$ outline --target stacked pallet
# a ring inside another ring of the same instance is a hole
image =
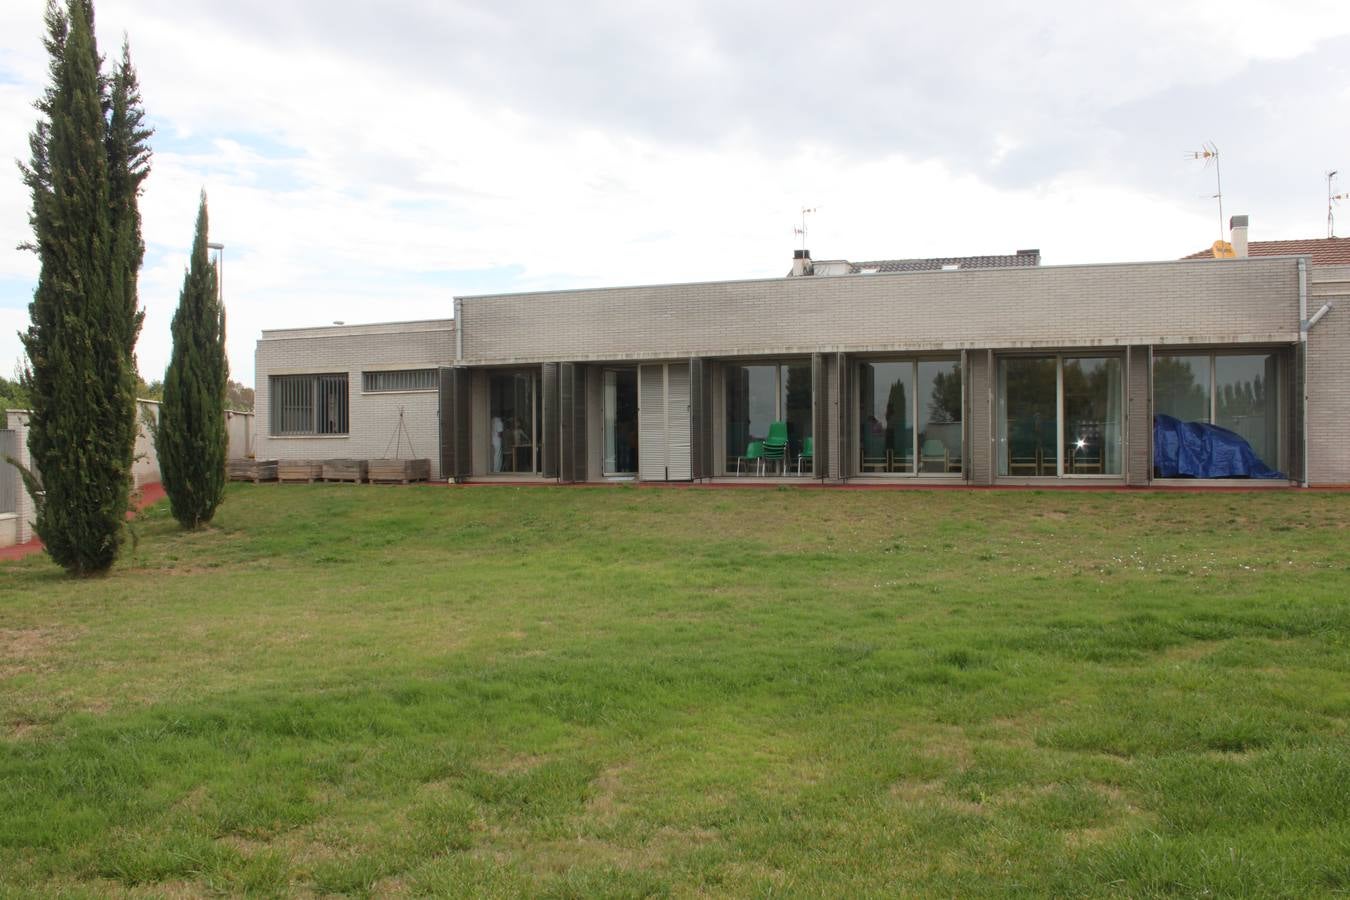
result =
[[[323,478],[323,463],[315,460],[280,460],[277,465],[277,479],[282,482],[301,482],[312,483]]]
[[[322,479],[327,481],[363,483],[367,477],[367,460],[353,459],[329,459],[322,462]]]
[[[245,459],[230,459],[227,464],[227,477],[232,481],[250,481],[255,483],[275,481],[278,477],[278,461],[274,459],[267,460]]]
[[[412,482],[429,480],[430,474],[430,460],[425,458],[415,459],[385,459],[368,459],[368,474],[370,482],[386,482],[406,484]]]

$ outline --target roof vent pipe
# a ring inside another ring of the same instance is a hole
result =
[[[1248,215],[1234,215],[1230,220],[1231,244],[1235,258],[1248,258]]]

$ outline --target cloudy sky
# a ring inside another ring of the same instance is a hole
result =
[[[969,255],[1038,247],[1046,264],[1176,258],[1219,238],[1213,170],[1183,157],[1209,140],[1221,147],[1226,214],[1250,213],[1252,240],[1325,236],[1326,169],[1345,169],[1339,189],[1350,190],[1350,19],[1341,0],[1327,2],[1003,3],[600,2],[401,0],[97,0],[99,46],[111,54],[128,34],[155,134],[153,170],[142,202],[148,251],[139,294],[148,314],[138,353],[144,377],[160,378],[169,354],[168,325],[182,283],[199,189],[209,193],[213,239],[222,242],[233,376],[252,384],[254,344],[262,328],[450,316],[453,294],[782,275],[789,265],[800,208],[814,206],[808,245],[817,259]],[[25,159],[35,100],[45,84],[41,0],[5,0],[0,6],[0,158]],[[12,249],[28,236],[28,196],[13,168],[0,175],[0,369],[11,374],[37,273],[33,255]],[[1350,205],[1343,205],[1341,234],[1350,234]]]

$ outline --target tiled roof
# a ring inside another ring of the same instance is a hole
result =
[[[1033,267],[1040,264],[1040,250],[1022,250],[1013,255],[996,255],[938,258],[892,259],[848,263],[850,274],[861,274],[865,272],[887,273],[921,271],[939,271],[947,267],[955,266],[961,269],[978,269],[1016,267]]]
[[[1341,238],[1264,241],[1251,241],[1248,246],[1248,256],[1253,257],[1304,255],[1311,257],[1311,264],[1315,266],[1350,265],[1350,236]],[[1182,258],[1187,259],[1205,259],[1213,257],[1211,251],[1207,249]]]

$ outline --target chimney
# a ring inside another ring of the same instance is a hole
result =
[[[1230,228],[1231,236],[1230,241],[1235,258],[1248,258],[1248,215],[1235,215],[1230,218]]]
[[[813,274],[813,265],[809,250],[795,250],[792,269],[788,277],[797,276],[808,276]]]

